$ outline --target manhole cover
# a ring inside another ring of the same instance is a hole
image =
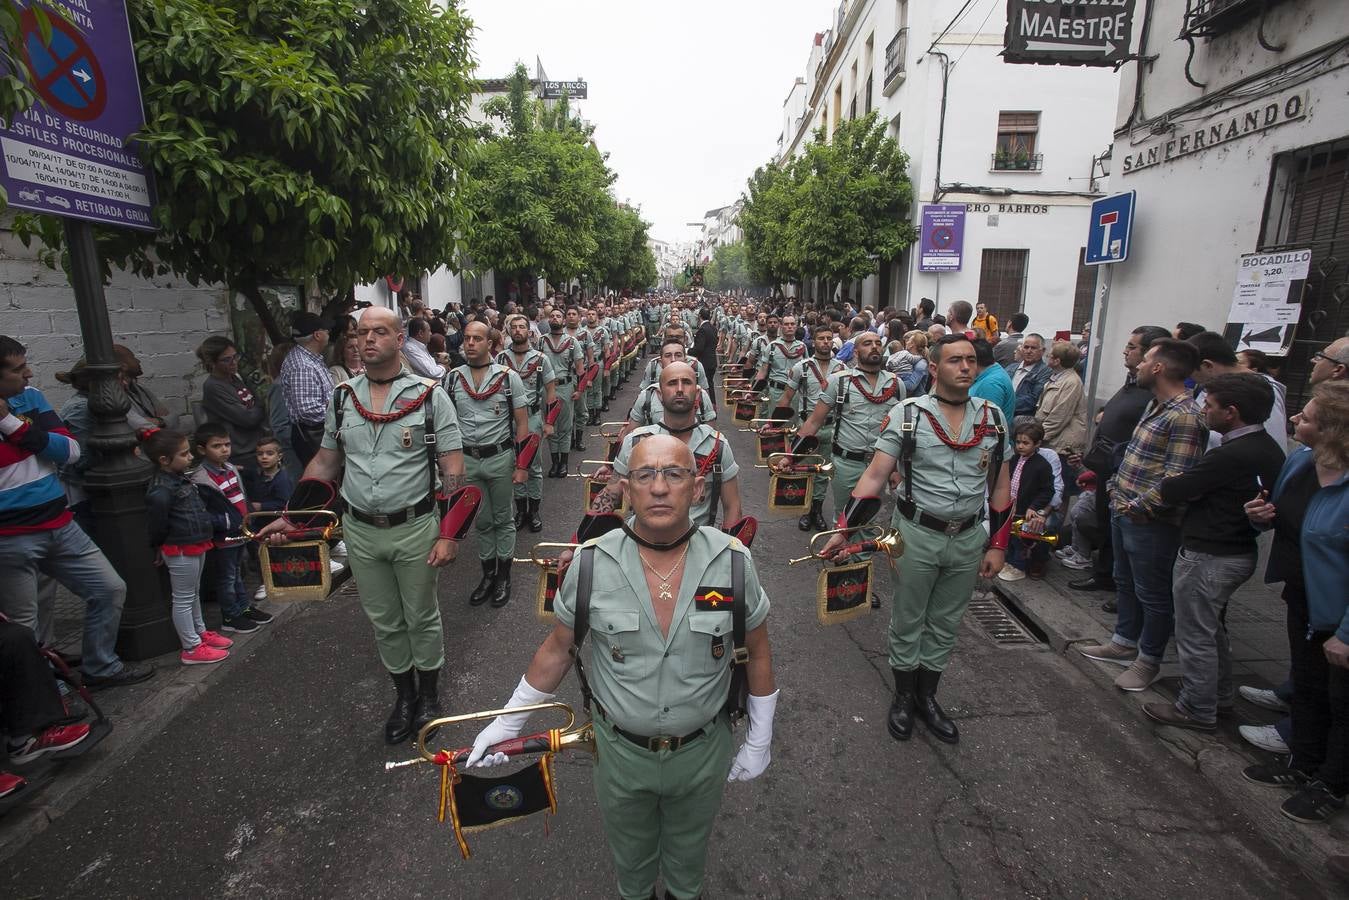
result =
[[[1041,641],[1004,607],[995,594],[991,593],[975,594],[968,604],[966,615],[974,620],[979,627],[998,645],[1038,645]]]

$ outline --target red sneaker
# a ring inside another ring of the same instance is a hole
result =
[[[185,650],[180,652],[180,660],[183,665],[196,665],[218,663],[229,657],[229,651],[212,647],[204,641],[191,650]]]
[[[66,750],[78,744],[88,736],[90,729],[88,723],[64,726],[52,726],[34,737],[29,738],[17,748],[10,746],[10,760],[17,765],[23,765],[44,754]]]
[[[214,631],[208,630],[198,634],[202,643],[214,649],[227,650],[233,646],[234,641]]]
[[[0,772],[0,799],[21,789],[26,783],[25,779],[19,776],[9,772]]]

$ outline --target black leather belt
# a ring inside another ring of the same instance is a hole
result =
[[[465,445],[462,449],[465,456],[480,460],[490,458],[498,453],[513,447],[513,440],[507,439],[497,444],[483,445]]]
[[[917,509],[916,504],[902,498],[896,501],[896,509],[905,517],[928,529],[952,536],[962,533],[977,524],[981,519],[980,515],[976,514],[961,520],[948,520],[937,517]]]
[[[435,498],[430,494],[413,506],[393,513],[385,514],[365,512],[354,507],[348,507],[347,513],[361,522],[380,528],[396,527],[416,517],[430,512],[435,507]]]
[[[555,384],[559,386],[563,386],[567,385],[571,383],[570,377],[565,379],[556,379]]]
[[[874,450],[868,451],[849,451],[836,447],[833,450],[833,455],[851,461],[868,461],[874,454]]]
[[[770,380],[769,383],[771,387],[780,389],[785,390],[789,386],[789,382],[782,381]]]
[[[674,751],[704,735],[707,731],[707,726],[702,727],[686,735],[678,737],[664,736],[646,737],[625,730],[610,721],[602,709],[596,704],[597,709],[604,720],[613,728],[614,732],[636,746],[651,752],[658,752],[662,750]]]

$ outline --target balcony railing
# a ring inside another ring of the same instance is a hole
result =
[[[884,88],[889,88],[905,74],[906,66],[908,27],[899,29],[886,48],[885,55]]]
[[[1187,8],[1180,38],[1211,37],[1233,30],[1247,21],[1260,15],[1282,0],[1187,0]]]
[[[1043,158],[1043,153],[1009,155],[1005,153],[993,153],[991,157],[990,171],[1021,171],[1038,172],[1042,170]]]

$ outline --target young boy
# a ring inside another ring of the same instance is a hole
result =
[[[294,481],[284,467],[285,459],[283,446],[275,435],[267,434],[258,440],[256,447],[257,470],[247,470],[248,477],[246,491],[249,498],[248,507],[251,512],[272,512],[284,510],[294,488]],[[253,596],[256,602],[267,598],[265,583],[260,583]],[[250,555],[256,559],[254,548],[250,545]]]
[[[1050,530],[1053,511],[1050,507],[1055,492],[1052,468],[1049,463],[1040,453],[1040,446],[1044,438],[1044,429],[1038,422],[1029,419],[1014,425],[1015,453],[1011,465],[1011,487],[1014,518],[1024,519],[1022,531],[1042,533]],[[1047,545],[1042,541],[1014,539],[1009,544],[1006,563],[997,578],[1006,581],[1016,581],[1026,578],[1027,568],[1042,573],[1048,554]],[[1028,552],[1030,560],[1027,566]]]
[[[218,423],[207,423],[198,428],[194,440],[196,452],[202,463],[191,477],[212,517],[214,528],[213,547],[206,556],[215,580],[215,595],[222,614],[221,631],[249,633],[272,621],[272,616],[251,606],[242,576],[243,544],[229,539],[239,537],[248,506],[239,470],[229,462],[231,442],[225,427]]]

